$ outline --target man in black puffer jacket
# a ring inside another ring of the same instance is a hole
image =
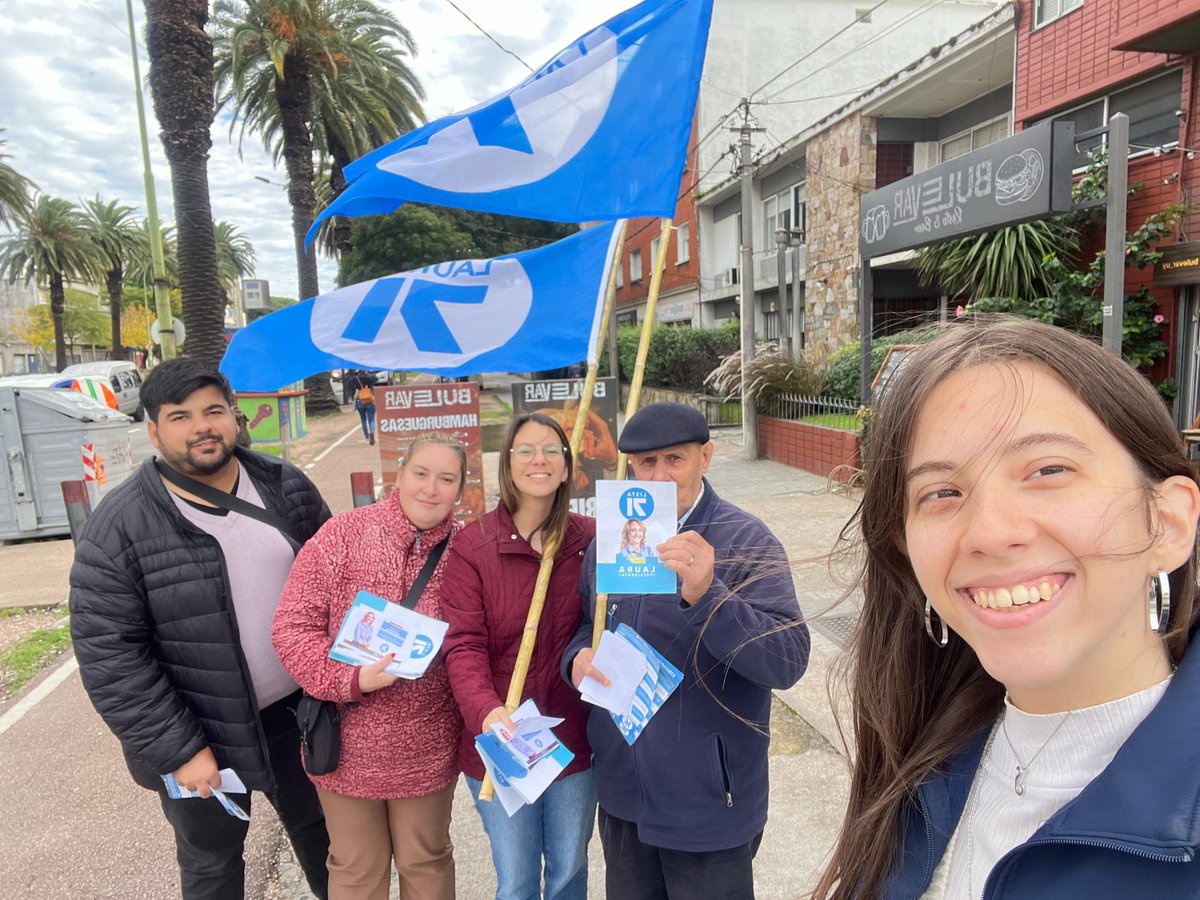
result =
[[[94,706],[121,743],[132,777],[140,785],[158,792],[165,815],[175,831],[184,898],[242,898],[244,891],[243,845],[248,824],[226,813],[210,790],[221,787],[220,769],[232,769],[250,790],[263,791],[278,813],[315,895],[326,897],[328,839],[318,799],[300,764],[299,737],[293,713],[300,693],[275,656],[270,640],[270,624],[296,550],[331,516],[310,479],[288,463],[237,447],[232,390],[223,375],[195,361],[181,359],[164,362],[148,376],[141,390],[149,435],[162,458],[146,463],[101,503],[83,531],[70,577],[71,632],[83,682]],[[204,500],[204,485],[276,515],[272,524]],[[169,775],[205,799],[169,799],[162,777]],[[235,793],[229,797],[249,813],[251,794]]]

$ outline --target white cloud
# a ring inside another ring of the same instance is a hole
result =
[[[124,6],[92,0],[61,0],[49,10],[45,0],[3,0],[0,11],[0,128],[4,128],[12,164],[46,192],[75,200],[96,194],[144,209],[143,170]],[[251,239],[257,255],[257,277],[268,279],[275,295],[297,296],[297,281],[290,212],[284,189],[255,179],[257,175],[279,184],[287,180],[255,135],[247,135],[239,153],[225,120],[214,123],[208,176],[214,217],[234,223]],[[523,66],[484,37],[444,0],[383,0],[412,33],[420,48],[412,67],[426,89],[428,116],[435,118],[469,107],[515,84],[526,74]],[[457,0],[459,6],[533,67],[541,63],[570,40],[631,4],[634,0],[503,0]],[[170,178],[148,89],[144,96],[160,219],[169,224],[174,220]],[[337,264],[322,258],[319,263],[321,288],[333,288]],[[134,0],[134,17],[140,45],[144,38],[144,1]],[[143,47],[139,52],[143,82],[150,66]]]

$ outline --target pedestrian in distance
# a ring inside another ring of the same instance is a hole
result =
[[[1200,755],[1193,725],[1200,717],[1200,653],[1195,648],[1199,486],[1179,433],[1151,384],[1116,356],[1077,335],[1040,323],[982,317],[954,323],[902,368],[879,406],[866,447],[866,490],[857,516],[865,555],[862,611],[851,646],[850,694],[855,744],[849,808],[828,869],[815,890],[818,898],[953,898],[1091,900],[1110,897],[1179,900],[1200,896]]]
[[[237,447],[233,394],[224,375],[195,361],[180,358],[163,362],[148,375],[140,391],[150,440],[162,456],[146,463],[102,501],[83,529],[70,575],[71,631],[83,685],[99,714],[119,740],[135,783],[158,792],[164,814],[175,832],[182,896],[188,900],[241,898],[244,890],[243,846],[249,823],[229,815],[210,791],[222,786],[221,770],[231,768],[250,791],[262,791],[281,818],[313,894],[326,897],[328,839],[318,798],[301,767],[294,710],[301,694],[270,646],[271,619],[297,550],[331,515],[313,483],[291,464]],[[205,799],[170,799],[162,778],[167,775]],[[252,794],[228,795],[249,814]]]
[[[625,622],[684,674],[682,682],[648,722],[634,744],[628,745],[607,710],[593,708],[588,730],[598,785],[600,834],[605,854],[607,897],[646,900],[742,900],[754,897],[752,863],[766,825],[768,809],[768,750],[772,690],[789,688],[803,675],[810,645],[783,546],[762,522],[719,497],[704,475],[714,454],[706,420],[697,409],[676,403],[653,403],[632,415],[618,441],[636,479],[676,483],[679,532],[654,548],[659,560],[680,577],[677,595],[609,595],[607,609],[596,609],[594,542],[583,565],[583,622],[562,660],[563,676],[578,688],[585,676],[606,677],[592,663],[592,616],[603,615],[610,630]]]
[[[375,445],[376,413],[376,407],[374,394],[375,380],[373,372],[357,371],[354,376],[355,393],[354,398],[355,409],[359,414],[364,437],[371,445]]]
[[[419,679],[400,679],[384,670],[395,660],[392,653],[367,666],[355,666],[329,658],[332,644],[360,590],[396,603],[403,602],[433,553],[441,554],[413,608],[424,615],[443,620],[445,560],[459,527],[453,515],[468,470],[465,447],[453,437],[430,433],[414,439],[399,467],[394,489],[386,500],[333,517],[299,553],[277,609],[273,630],[274,645],[286,669],[311,696],[348,705],[340,724],[341,752],[337,768],[325,775],[312,775],[329,828],[329,896],[334,900],[387,900],[393,862],[404,900],[454,900],[455,872],[450,826],[461,724],[444,665],[437,657]]]
[[[463,531],[452,548],[444,600],[450,626],[446,641],[446,664],[465,726],[458,757],[489,839],[498,881],[497,900],[581,900],[587,896],[587,848],[595,822],[596,792],[586,734],[588,708],[559,676],[558,661],[581,620],[578,590],[583,557],[595,534],[594,519],[569,512],[574,459],[564,432],[555,420],[538,412],[516,416],[507,432],[499,463],[500,504]],[[479,801],[484,769],[473,739],[499,722],[515,733],[513,722],[504,705],[543,555],[555,547],[553,568],[538,629],[535,649],[521,700],[533,699],[542,715],[565,719],[554,733],[575,756],[540,798],[508,817],[499,800]]]

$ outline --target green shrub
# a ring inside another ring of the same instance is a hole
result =
[[[824,392],[826,396],[856,401],[860,400],[860,342],[854,341],[843,346],[830,355],[826,372],[826,383]],[[925,343],[939,333],[937,328],[924,327],[877,338],[872,341],[871,364],[872,375],[878,372],[888,351],[895,345]]]
[[[740,333],[737,321],[715,328],[694,328],[683,326],[657,325],[653,328],[644,377],[644,384],[684,391],[703,392],[705,378],[720,362],[723,357],[736,350],[740,344]],[[621,381],[628,382],[632,379],[641,332],[640,326],[623,326],[618,328],[618,357]],[[608,375],[607,354],[603,354],[599,369],[600,376]]]

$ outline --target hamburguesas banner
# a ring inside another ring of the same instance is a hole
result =
[[[618,396],[617,379],[609,377],[596,380],[592,401],[584,426],[584,433],[575,467],[570,507],[572,512],[595,517],[596,513],[596,483],[615,472],[618,454],[615,438],[617,432]],[[513,383],[512,390],[514,415],[536,411],[552,418],[563,428],[569,442],[572,437],[577,413],[585,383],[584,379],[553,379]]]
[[[437,432],[455,437],[466,446],[468,468],[465,486],[455,509],[455,516],[467,523],[483,515],[485,504],[483,477],[483,456],[478,384],[472,383],[445,384],[380,387],[375,390],[381,464],[385,496],[393,489],[399,463],[414,439],[424,433]]]

